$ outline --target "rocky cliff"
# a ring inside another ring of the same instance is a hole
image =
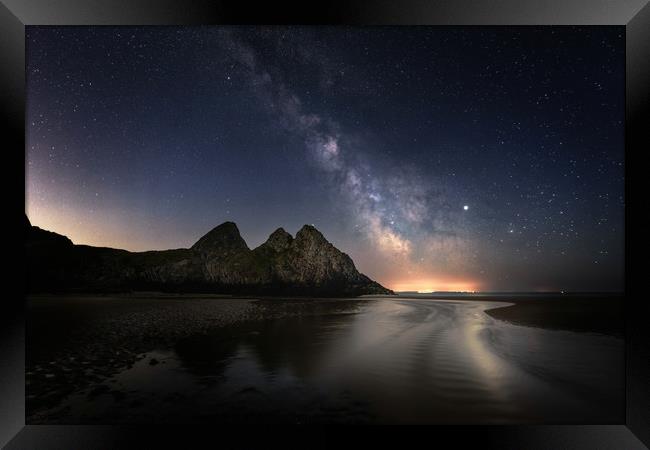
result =
[[[198,240],[191,248],[160,251],[137,252],[73,244],[67,237],[31,226],[26,220],[27,292],[60,291],[105,291],[150,290],[189,292],[205,292],[258,295],[341,296],[353,296],[367,294],[393,294],[389,290],[358,272],[351,258],[337,249],[313,226],[306,225],[293,237],[281,228],[273,232],[265,243],[251,250],[241,236],[235,222],[226,222],[216,227]]]

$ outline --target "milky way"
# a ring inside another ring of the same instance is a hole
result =
[[[74,242],[141,250],[187,246],[213,226],[228,219],[236,221],[250,246],[258,245],[279,225],[293,233],[304,223],[314,224],[336,245],[351,255],[362,272],[397,290],[622,290],[624,213],[624,51],[623,30],[617,27],[419,28],[156,27],[28,27],[27,184],[27,212],[34,224],[71,236]]]

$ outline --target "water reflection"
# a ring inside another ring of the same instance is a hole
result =
[[[70,399],[63,407],[70,408],[70,417],[81,417],[79,423],[90,423],[86,418],[107,422],[247,422],[334,423],[608,423],[620,421],[624,410],[623,340],[604,336],[520,327],[493,319],[483,311],[505,304],[499,302],[379,298],[358,300],[261,301],[254,304],[263,320],[245,322],[179,341],[171,351],[150,352],[147,358],[111,380],[111,388],[128,395],[122,402],[103,397],[101,404],[80,395]],[[149,365],[152,356],[163,362]]]
[[[343,331],[351,327],[358,305],[349,305],[349,310],[342,309],[340,305],[332,304],[332,311],[319,304],[297,317],[289,317],[279,320],[270,320],[258,322],[250,322],[222,328],[209,335],[190,338],[180,341],[174,349],[180,360],[182,365],[195,375],[222,375],[224,370],[232,363],[233,358],[254,358],[261,371],[270,375],[286,369],[299,378],[311,378],[319,369],[320,362],[331,343],[339,340]]]
[[[260,407],[251,397],[263,395],[266,405],[280,405],[312,419],[336,402],[340,412],[363,406],[364,412],[375,420],[382,422],[430,423],[435,422],[583,422],[588,418],[613,416],[619,412],[616,408],[622,385],[618,356],[622,351],[615,338],[517,327],[490,319],[483,311],[503,304],[495,302],[479,302],[375,299],[371,301],[351,302],[345,306],[314,302],[310,305],[300,304],[301,315],[230,327],[212,335],[182,342],[175,349],[181,366],[196,375],[219,375],[224,380],[217,389],[222,393],[248,392],[245,402]],[[593,380],[590,371],[602,371],[603,361],[609,361],[608,379]],[[536,357],[544,362],[544,377],[531,370]],[[519,342],[535,342],[533,355]],[[597,402],[590,393],[594,390],[600,391]],[[566,367],[580,369],[568,374]]]

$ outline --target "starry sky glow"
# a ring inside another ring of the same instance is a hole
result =
[[[139,250],[188,247],[213,227],[226,220],[235,221],[251,249],[260,244],[279,226],[294,234],[304,224],[313,224],[336,246],[350,255],[360,271],[394,290],[573,291],[623,290],[624,184],[624,29],[617,27],[28,27],[27,32],[26,211],[33,224],[68,236],[76,243]]]

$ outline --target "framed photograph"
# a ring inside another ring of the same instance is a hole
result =
[[[217,2],[3,2],[3,109],[13,140],[7,149],[23,183],[22,211],[11,213],[21,230],[23,263],[14,265],[17,292],[2,319],[2,444],[9,448],[92,448],[189,447],[229,439],[245,447],[276,440],[303,442],[325,435],[336,443],[341,424],[355,438],[402,445],[410,439],[441,439],[463,448],[648,448],[650,349],[643,304],[630,290],[632,199],[648,101],[650,7],[642,0],[618,5],[573,2],[498,4],[460,2],[326,3],[296,9]]]

